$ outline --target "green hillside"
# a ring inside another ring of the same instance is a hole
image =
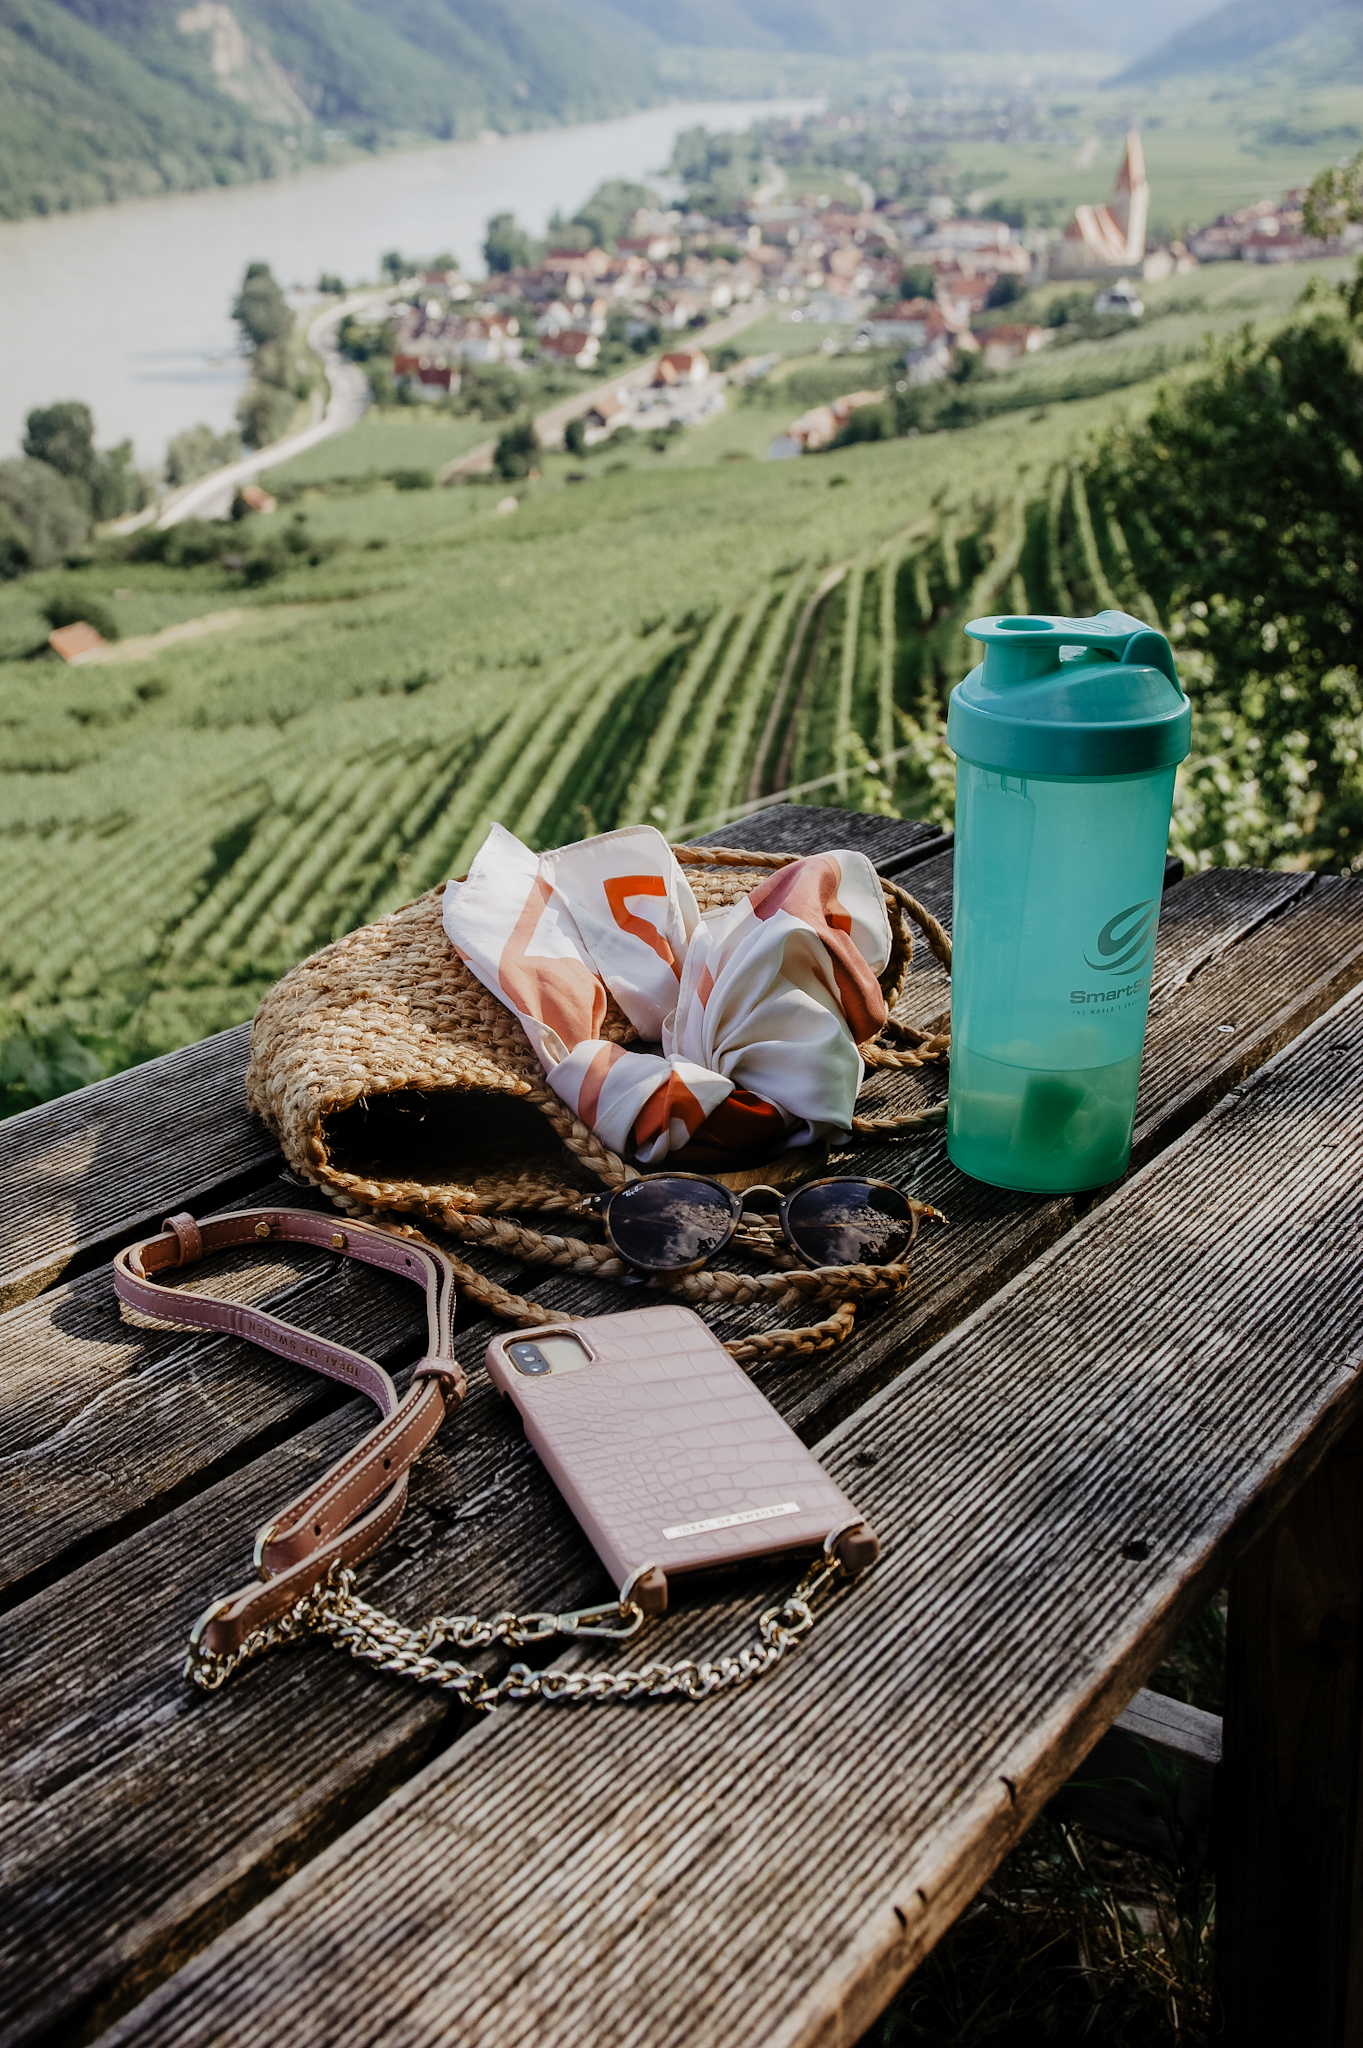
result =
[[[476,425],[417,413],[380,414],[273,476],[285,504],[267,519],[103,546],[96,559],[0,585],[0,817],[0,1001],[11,1007],[10,1048],[86,1044],[105,1067],[164,1050],[248,1016],[269,982],[307,952],[462,868],[494,817],[539,846],[646,817],[672,834],[697,830],[773,791],[950,820],[953,767],[942,737],[946,694],[972,660],[962,622],[988,610],[1090,611],[1114,603],[1168,625],[1199,707],[1194,757],[1180,780],[1175,843],[1187,859],[1346,864],[1363,836],[1363,705],[1342,619],[1363,603],[1330,523],[1357,495],[1363,432],[1350,338],[1332,290],[1304,317],[1290,308],[1303,279],[1232,265],[1151,288],[1148,327],[1050,354],[992,380],[1025,401],[970,425],[773,464],[755,458],[818,379],[857,382],[867,359],[829,360],[808,330],[775,320],[748,338],[799,349],[775,387],[656,453],[644,439],[582,459],[548,454],[507,513],[503,482],[404,490],[387,479],[440,465]],[[1229,332],[1255,310],[1306,336],[1278,360],[1234,339],[1215,378],[1185,357],[1189,320]],[[43,648],[52,614],[108,618],[119,637],[108,660],[64,669]],[[1268,567],[1234,549],[1242,479],[1246,502],[1284,493]],[[0,1084],[20,1107],[23,1060],[0,1052]],[[1201,466],[1204,503],[1191,515],[1178,493]],[[1155,454],[1138,431],[1152,405],[1161,408]],[[1191,428],[1178,393],[1210,393]],[[1178,489],[1157,464],[1172,445]]]
[[[1340,30],[1354,43],[1363,20],[1357,6],[1340,7],[1337,0],[1231,0],[1170,37],[1131,66],[1114,82],[1119,85],[1191,75],[1228,72],[1267,53],[1307,38],[1302,48],[1293,51],[1295,69],[1310,55],[1311,44],[1318,38],[1331,38]]]
[[[614,19],[663,43],[727,49],[780,51],[854,57],[889,51],[1068,50],[1089,41],[1063,6],[1049,0],[878,0],[578,0],[596,20]]]
[[[633,40],[571,14],[555,0],[241,0],[233,7],[201,0],[0,0],[0,217],[14,218],[137,195],[274,176],[356,146],[374,150],[404,140],[452,138],[617,115],[656,96],[650,62]]]

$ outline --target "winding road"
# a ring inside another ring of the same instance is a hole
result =
[[[246,482],[356,424],[370,405],[370,389],[363,371],[340,354],[335,345],[336,330],[347,315],[387,299],[390,292],[354,293],[316,315],[307,329],[307,343],[322,362],[330,392],[324,411],[306,428],[172,491],[155,506],[113,523],[106,531],[122,535],[152,524],[164,530],[188,518],[220,519],[228,516],[237,490]],[[622,387],[639,388],[651,383],[659,360],[655,356],[571,396],[535,417],[536,432],[546,445],[559,445],[568,420],[587,411],[600,395]],[[759,293],[755,300],[699,334],[679,333],[675,344],[713,348],[757,321],[772,309]],[[491,469],[496,443],[493,436],[442,469],[437,480],[443,483]]]
[[[114,524],[108,530],[119,535],[152,524],[164,530],[188,518],[226,518],[237,490],[254,477],[356,424],[370,404],[370,388],[361,368],[341,356],[335,345],[336,330],[346,316],[386,298],[389,294],[370,292],[350,295],[316,315],[307,329],[307,343],[321,361],[328,381],[329,394],[325,409],[308,427],[171,492],[155,506]]]

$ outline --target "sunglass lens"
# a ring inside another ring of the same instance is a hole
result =
[[[683,1270],[720,1248],[732,1229],[734,1205],[724,1188],[699,1180],[662,1177],[631,1183],[612,1198],[608,1211],[609,1235],[622,1256],[641,1269],[662,1272]]]
[[[855,1179],[842,1179],[801,1189],[792,1196],[787,1207],[787,1225],[792,1238],[804,1254],[822,1265],[893,1264],[908,1247],[912,1234],[912,1212],[906,1198],[898,1191]]]

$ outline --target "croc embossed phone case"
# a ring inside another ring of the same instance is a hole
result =
[[[696,1313],[683,1306],[662,1306],[505,1334],[490,1343],[485,1359],[493,1382],[520,1410],[530,1440],[622,1595],[627,1586],[645,1612],[664,1612],[670,1578],[757,1558],[816,1553],[830,1537],[848,1569],[861,1571],[879,1554],[874,1532]]]

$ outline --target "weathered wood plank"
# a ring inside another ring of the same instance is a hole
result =
[[[1181,882],[1165,899],[1154,971],[1155,982],[1132,1158],[1142,1164],[1363,977],[1363,888],[1314,876],[1214,869]],[[957,1174],[947,1161],[943,1134],[869,1150],[859,1145],[841,1156],[857,1169],[881,1174],[944,1211],[951,1225],[925,1231],[909,1285],[890,1310],[868,1315],[835,1357],[794,1368],[762,1367],[753,1375],[772,1399],[779,1383],[782,1411],[807,1437],[853,1409],[1049,1245],[1099,1196],[1042,1199],[984,1187]],[[950,986],[933,961],[917,962],[900,1011],[921,1022],[944,1005]],[[894,1106],[945,1097],[945,1076],[880,1081],[874,1099]],[[929,863],[914,880],[917,893],[940,915],[950,862]]]
[[[114,2029],[109,2048],[309,2044],[319,2038],[495,2039],[501,2048],[698,2048],[739,2038],[775,2048],[849,2048],[1130,1696],[1175,1632],[1363,1408],[1363,1276],[1355,1252],[1363,1220],[1363,996],[1355,994],[821,1446],[823,1461],[876,1523],[886,1549],[877,1571],[840,1599],[781,1673],[740,1695],[634,1712],[527,1707],[503,1712],[424,1770]],[[690,1654],[738,1639],[752,1609],[735,1603],[681,1614],[658,1626],[652,1655]]]
[[[60,2028],[74,2012],[117,2007],[228,1918],[259,1888],[350,1818],[392,1749],[408,1756],[412,1723],[356,1722],[349,1693],[338,1699],[326,1669],[291,1659],[289,1711],[274,1717],[275,1692],[254,1672],[245,1679],[226,1722],[228,1747],[252,1758],[249,1791],[204,1839],[201,1817],[213,1761],[179,1685],[176,1656],[192,1616],[219,1586],[236,1582],[245,1568],[250,1523],[295,1489],[297,1462],[335,1455],[363,1424],[353,1405],[251,1465],[230,1486],[213,1487],[15,1611],[11,1619],[13,1797],[10,1810],[28,1815],[22,1841],[12,1852],[15,1902],[45,1896],[46,1876],[65,1841],[98,1843],[100,1856],[73,1855],[66,1862],[92,1879],[72,1877],[61,1922],[30,1929],[23,1939],[24,1993]],[[382,1559],[383,1584],[406,1613],[517,1604],[568,1607],[600,1587],[592,1555],[527,1453],[507,1451],[506,1424],[480,1392],[445,1439],[457,1448],[463,1500],[478,1502],[477,1511],[440,1507],[451,1466],[434,1453],[420,1467],[414,1507]],[[1208,881],[1221,899],[1215,920],[1203,920],[1194,882],[1183,921],[1171,916],[1165,934],[1174,961],[1217,950],[1217,918],[1249,932],[1273,889],[1253,876]],[[132,1401],[127,1411],[148,1459],[204,1454],[211,1439],[200,1433],[187,1452],[182,1421],[168,1400],[169,1446],[156,1442],[158,1404]],[[127,1585],[141,1587],[147,1642],[96,1718],[95,1708],[123,1651]],[[628,1306],[617,1291],[551,1278],[534,1291],[569,1307]],[[49,1810],[38,1790],[55,1752],[63,1781],[80,1787],[78,1815],[60,1799]],[[773,1378],[778,1406],[809,1398],[804,1383]],[[460,1342],[461,1355],[476,1365],[487,1333],[473,1328]],[[293,1732],[300,1719],[315,1733],[316,1744],[301,1752]],[[123,1888],[109,1879],[109,1862],[134,1876]],[[454,1550],[450,1534],[478,1539],[468,1552]],[[266,1375],[292,1376],[274,1361],[261,1361]],[[839,1361],[823,1367],[835,1396]],[[252,1506],[239,1505],[234,1488],[250,1487]],[[1239,888],[1258,909],[1235,908]],[[42,2027],[34,2012],[19,2032]],[[950,1283],[950,1260],[935,1284]]]
[[[1363,1618],[1363,1427],[1360,1423],[1336,1446],[1244,1560],[1231,1580],[1226,1711],[1227,1728],[1217,1929],[1217,1971],[1227,2040],[1239,2048],[1275,2048],[1294,2040],[1319,2048],[1352,2048],[1363,2036],[1363,1667],[1359,1659]]]
[[[314,1413],[327,1399],[308,1375],[278,1366],[244,1345],[134,1330],[120,1318],[108,1274],[95,1272],[0,1316],[0,1483],[0,1569],[0,1605],[102,1540],[112,1541],[223,1464],[250,1455],[253,1440],[270,1441],[292,1413]],[[942,1321],[945,1302],[980,1298],[992,1289],[999,1238],[1024,1218],[1023,1253],[1046,1223],[1053,1237],[1072,1215],[1072,1205],[1052,1204],[1038,1225],[1034,1203],[967,1184],[943,1162],[941,1146],[857,1146],[856,1166],[894,1178],[935,1159],[944,1176],[930,1197],[952,1217],[952,1228],[924,1244],[922,1277],[892,1312],[897,1357],[928,1340],[916,1334],[912,1316],[924,1307]],[[1198,877],[1170,898],[1159,957],[1160,970],[1186,1010],[1197,964],[1224,951],[1227,934],[1252,935],[1306,878],[1245,872]],[[784,1402],[810,1399],[795,1411],[806,1431],[821,1428],[830,1391],[845,1405],[893,1369],[876,1350],[888,1317],[868,1317],[854,1349],[794,1374],[778,1366],[758,1375]],[[320,1275],[303,1285],[316,1296],[329,1323],[399,1296],[345,1261],[334,1300],[320,1277],[321,1261],[291,1269]],[[630,1305],[614,1288],[552,1278],[527,1291],[564,1308],[601,1313]],[[950,991],[926,948],[921,949],[908,1006],[933,1008]],[[390,1343],[368,1321],[365,1328],[384,1356],[404,1357],[413,1326],[411,1303],[396,1308]],[[1165,1085],[1175,1093],[1193,1078],[1181,1040],[1183,1009],[1170,1018],[1176,1053]],[[946,909],[951,864],[933,861],[922,870],[922,893]],[[477,1264],[498,1280],[520,1288],[525,1269],[474,1255]],[[315,1191],[277,1185],[257,1192],[257,1199],[317,1202]],[[775,1319],[749,1312],[724,1324],[749,1330]],[[1256,1043],[1248,1020],[1241,1047]],[[946,1260],[950,1286],[937,1268]]]
[[[119,1243],[157,1228],[168,1209],[195,1206],[211,1196],[222,1207],[231,1188],[261,1179],[278,1152],[272,1136],[247,1111],[241,1089],[250,1030],[243,1025],[0,1122],[0,1310],[29,1298],[64,1275],[84,1271],[110,1256]]]
[[[952,835],[924,822],[848,812],[839,809],[783,803],[701,835],[694,843],[776,852],[785,851],[803,854],[846,845],[865,851],[883,872],[897,874],[949,848]],[[855,836],[847,836],[848,820],[855,820]]]
[[[0,1609],[11,1606],[97,1548],[105,1547],[291,1429],[339,1404],[342,1391],[322,1377],[236,1337],[177,1331],[123,1318],[106,1267],[0,1316]],[[412,1360],[425,1334],[424,1298],[395,1278],[341,1257],[263,1247],[216,1262],[211,1273],[191,1277],[187,1286],[222,1298],[265,1303],[290,1319],[387,1362]],[[251,1202],[326,1207],[314,1192],[273,1181],[249,1192]]]
[[[1105,1839],[1175,1864],[1209,1868],[1216,1774],[1222,1755],[1222,1717],[1142,1688],[1092,1750],[1078,1772],[1051,1801],[1048,1810],[1060,1819],[1079,1823]],[[1175,1774],[1173,1784],[1161,1780],[1161,1771]]]

